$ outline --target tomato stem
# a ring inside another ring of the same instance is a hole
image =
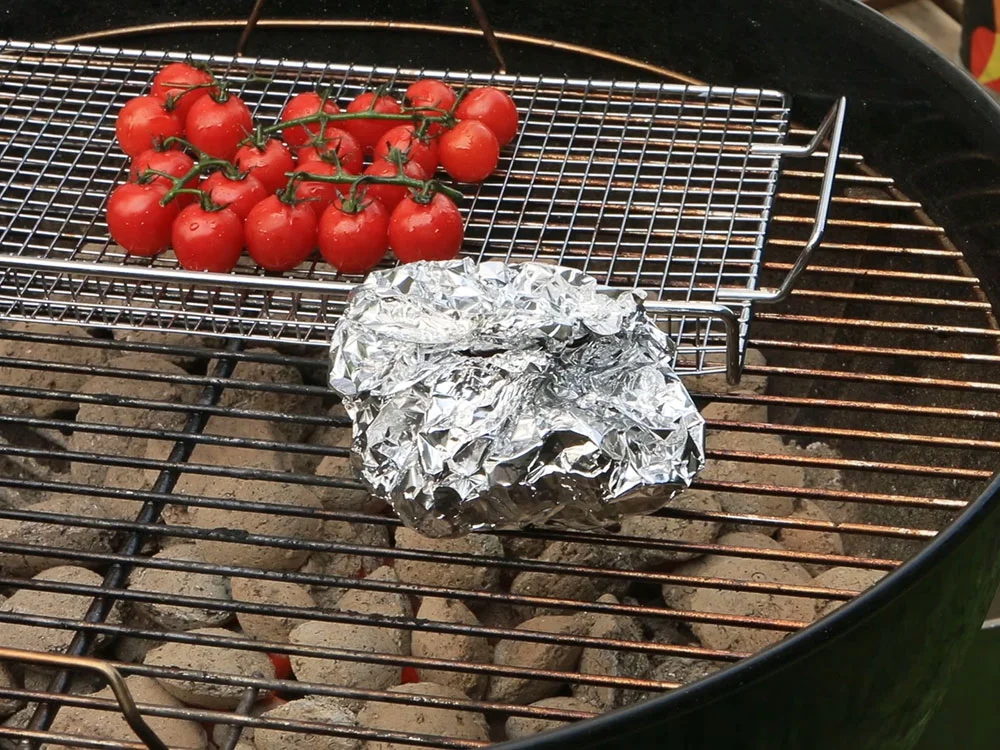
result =
[[[170,94],[166,99],[164,107],[168,111],[173,111],[181,98],[189,92],[197,89],[210,88],[214,88],[219,85],[214,78],[211,82],[195,84],[184,86],[180,94]],[[171,86],[170,82],[164,85]]]
[[[267,143],[270,139],[268,135],[264,133],[263,127],[258,123],[255,127],[253,133],[250,134],[237,145],[241,146],[249,144],[254,146],[258,151],[262,152],[266,149]]]
[[[165,205],[174,199],[177,195],[195,190],[183,187],[187,182],[202,174],[206,170],[213,167],[220,167],[228,179],[241,179],[247,175],[238,171],[229,162],[204,155],[184,175],[177,177],[157,170],[147,169],[140,176],[140,180],[150,173],[170,179],[174,184],[160,200],[160,205]],[[201,193],[204,191],[195,191]]]
[[[230,96],[229,91],[229,86],[224,80],[216,79],[216,90],[210,93],[211,98],[218,103],[222,104],[226,102]]]
[[[351,194],[355,191],[356,184],[374,184],[397,185],[407,187],[417,191],[419,195],[428,196],[440,192],[457,201],[463,198],[463,193],[448,186],[435,179],[424,181],[408,177],[402,174],[392,177],[387,176],[365,175],[358,176],[342,173],[335,175],[323,175],[306,172],[299,171],[285,174],[289,177],[289,182],[285,189],[292,192],[297,181],[311,181],[352,185]]]
[[[430,122],[440,122],[448,126],[453,119],[450,115],[432,116],[426,116],[415,110],[408,113],[383,113],[371,111],[329,113],[322,110],[313,114],[280,122],[262,128],[263,133],[270,135],[290,127],[317,123],[321,124],[320,133],[328,122],[332,122],[352,120],[370,120],[411,121],[418,119]]]

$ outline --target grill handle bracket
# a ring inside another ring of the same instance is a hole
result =
[[[828,136],[829,147],[820,186],[819,197],[812,232],[798,258],[777,289],[758,289],[754,290],[723,288],[718,290],[717,300],[750,301],[768,304],[782,301],[788,297],[799,277],[804,271],[821,242],[826,229],[833,192],[837,164],[840,153],[846,110],[846,97],[840,97],[821,123],[813,137],[806,145],[773,144],[756,144],[751,147],[751,154],[770,154],[793,157],[806,157],[815,153]]]
[[[690,314],[700,318],[720,320],[725,328],[726,340],[725,362],[727,382],[731,385],[739,385],[742,370],[741,361],[740,322],[734,310],[724,305],[707,302],[646,300],[643,306],[650,313],[660,313],[678,315]]]
[[[168,746],[163,742],[145,721],[141,715],[127,685],[120,672],[109,664],[101,660],[91,658],[36,652],[0,647],[0,661],[12,661],[50,666],[62,669],[81,669],[98,673],[104,678],[114,694],[121,710],[122,715],[140,740],[151,750],[169,750]]]

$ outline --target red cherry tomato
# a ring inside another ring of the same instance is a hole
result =
[[[180,137],[184,135],[184,126],[181,120],[175,113],[166,111],[164,101],[152,96],[139,96],[127,102],[118,114],[115,129],[119,145],[126,154],[133,158],[159,144],[167,137]]]
[[[257,178],[250,173],[240,179],[229,179],[223,171],[212,173],[204,182],[202,189],[208,193],[215,204],[227,207],[243,220],[254,206],[269,195],[269,192]]]
[[[480,121],[492,130],[501,147],[510,142],[517,133],[518,125],[518,114],[515,102],[508,94],[492,87],[484,87],[470,90],[455,109],[455,116],[460,120],[474,119]]]
[[[364,183],[364,193],[367,199],[375,199],[382,203],[385,208],[391,212],[409,192],[408,187],[388,184]],[[395,177],[401,174],[396,164],[382,160],[377,160],[363,171],[364,175],[379,177]],[[413,161],[404,163],[402,172],[404,176],[419,180],[427,180],[427,175],[419,164]]]
[[[416,81],[406,89],[405,98],[410,107],[416,108],[421,107],[430,107],[436,110],[450,110],[455,104],[457,97],[453,89],[445,83],[439,80],[430,78],[424,78]],[[438,114],[435,112],[428,112],[428,114]]]
[[[229,208],[208,212],[197,203],[184,208],[172,223],[172,244],[175,255],[182,267],[189,270],[219,272],[228,272],[237,264],[243,249],[244,239],[242,218]]]
[[[321,96],[314,92],[303,92],[294,97],[285,105],[280,118],[281,123],[310,116],[319,112],[322,106],[322,111],[333,115],[341,111],[333,99],[323,100]],[[293,126],[282,129],[282,134],[286,143],[290,146],[297,147],[305,145],[320,132],[319,122],[310,124]]]
[[[344,170],[353,174],[360,173],[363,167],[363,149],[354,136],[329,122],[323,132],[323,140],[316,145],[305,146],[299,150],[298,155],[302,163],[315,160],[325,160],[333,162],[332,154],[336,154],[337,159]]]
[[[416,134],[416,128],[412,125],[407,124],[394,127],[385,133],[379,140],[374,149],[374,160],[383,159],[389,161],[393,151],[398,152],[406,161],[418,162],[428,177],[433,175],[439,163],[439,149],[437,140],[426,136],[418,138]]]
[[[287,271],[297,266],[309,256],[316,243],[317,218],[314,210],[304,203],[289,206],[273,194],[257,204],[247,216],[244,227],[245,245],[251,257],[262,267],[271,271]]]
[[[219,102],[211,97],[204,97],[195,102],[188,112],[185,123],[188,141],[197,148],[216,158],[227,160],[231,160],[237,152],[240,143],[253,129],[251,114],[243,100],[234,95],[229,95],[224,102]]]
[[[452,178],[460,182],[471,183],[482,182],[495,170],[499,159],[499,146],[496,136],[486,125],[476,120],[463,120],[441,136],[440,151],[441,165]]]
[[[164,185],[127,183],[116,188],[109,197],[106,217],[110,235],[121,246],[133,255],[153,256],[165,250],[170,244],[172,223],[178,214],[179,208],[174,201],[164,206],[159,201],[168,193]]]
[[[340,193],[349,189],[349,184],[345,183],[343,185],[335,183],[316,181],[306,179],[297,182],[295,187],[294,196],[297,201],[307,201],[307,205],[314,211],[318,219],[324,211]],[[335,166],[327,162],[321,161],[311,161],[300,165],[296,172],[306,172],[319,175],[332,176],[338,174]]]
[[[282,680],[288,680],[292,675],[292,669],[289,656],[284,654],[272,653],[267,653],[268,656],[273,666],[275,674],[275,679]]]
[[[373,149],[383,135],[398,123],[392,120],[372,119],[354,119],[341,121],[340,126],[353,135],[366,151]],[[364,92],[357,97],[348,105],[347,112],[352,113],[370,112],[384,114],[401,114],[401,106],[393,97],[386,95],[376,96],[374,92]]]
[[[422,115],[435,116],[440,114],[439,110],[450,111],[457,99],[455,92],[451,87],[441,81],[435,79],[425,78],[415,82],[408,87],[405,94],[405,99],[410,107],[417,109]],[[439,123],[433,123],[427,130],[432,135],[437,135],[444,127]]]
[[[190,172],[194,165],[194,161],[186,154],[177,150],[160,151],[155,149],[150,149],[139,154],[132,163],[130,170],[130,181],[136,182],[147,169],[165,173],[178,178],[182,177]],[[196,200],[195,195],[181,193],[174,200],[180,209]],[[163,186],[167,190],[173,187],[173,181],[163,176],[154,176],[150,183]],[[184,183],[184,187],[190,189],[197,188],[200,176],[196,175]]]
[[[393,211],[390,217],[388,234],[390,246],[398,259],[404,263],[422,260],[448,260],[458,257],[464,234],[462,217],[455,203],[443,193],[436,193],[428,203],[419,203],[411,196],[407,196]]]
[[[389,213],[382,204],[375,200],[365,201],[356,212],[345,211],[343,200],[338,197],[323,213],[319,221],[318,244],[320,252],[326,261],[343,274],[363,274],[375,267],[385,256],[388,250],[388,231]]]
[[[264,149],[258,149],[254,144],[245,144],[238,149],[234,158],[234,164],[243,172],[248,172],[259,180],[268,192],[274,192],[288,182],[285,173],[294,170],[296,162],[292,154],[286,146],[276,139],[269,139],[266,143]]]
[[[401,674],[401,683],[404,684],[416,683],[421,681],[419,674],[416,668],[411,666],[402,667]]]
[[[218,87],[206,85],[214,83],[211,74],[187,64],[178,62],[166,65],[154,76],[151,91],[152,95],[164,101],[182,121],[193,104],[201,98],[212,93],[218,94]],[[191,88],[198,85],[201,88]]]

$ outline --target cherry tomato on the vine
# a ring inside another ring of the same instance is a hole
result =
[[[499,158],[499,145],[496,137],[489,127],[477,120],[463,120],[441,136],[439,152],[442,166],[451,177],[460,182],[475,183],[485,180],[496,168]]]
[[[281,123],[310,116],[322,111],[331,114],[341,112],[334,99],[324,99],[315,92],[304,92],[293,97],[284,107],[280,117]],[[308,124],[287,127],[282,130],[282,134],[286,143],[292,147],[298,147],[306,145],[310,140],[320,132],[320,126],[317,122]]]
[[[207,71],[199,69],[185,63],[178,62],[166,65],[153,78],[151,93],[163,101],[183,120],[193,104],[201,98],[218,92],[218,87],[209,85],[213,83],[213,77]]]
[[[375,199],[382,203],[385,208],[391,212],[409,192],[409,188],[400,185],[371,183],[365,182],[363,186],[364,194],[368,200]],[[377,160],[364,170],[363,175],[378,177],[395,177],[400,175],[400,170],[396,164],[382,160]],[[413,161],[404,163],[401,175],[417,180],[426,180],[428,176],[420,165]]]
[[[427,203],[418,202],[414,196],[408,196],[391,212],[388,233],[390,247],[398,259],[405,263],[421,260],[449,260],[458,256],[464,236],[463,220],[455,203],[443,193],[436,193]]]
[[[304,201],[316,213],[317,219],[339,194],[349,189],[350,185],[304,179],[297,181],[293,197],[298,201]],[[337,174],[337,167],[327,162],[315,160],[301,164],[296,171],[326,176],[333,176]]]
[[[363,149],[353,135],[329,122],[323,132],[322,140],[315,145],[309,145],[299,149],[298,156],[302,163],[315,160],[323,160],[334,161],[331,155],[335,154],[342,168],[346,171],[355,174],[359,173],[363,167]]]
[[[429,107],[438,110],[448,111],[454,106],[457,96],[453,89],[447,84],[437,79],[429,78],[423,78],[414,82],[406,89],[405,99],[411,108]],[[435,111],[427,114],[437,114]]]
[[[243,222],[241,217],[227,207],[217,210],[205,210],[200,204],[193,204],[182,210],[173,223],[171,239],[174,253],[182,267],[189,270],[217,272],[228,272],[236,265],[242,253],[244,242]]]
[[[517,133],[518,125],[518,114],[515,102],[508,94],[493,87],[483,87],[470,90],[455,109],[455,116],[460,120],[479,120],[492,130],[501,147],[510,142]]]
[[[154,96],[139,96],[128,101],[119,112],[116,121],[116,136],[123,151],[130,157],[135,157],[145,151],[155,147],[168,137],[180,137],[184,135],[184,126],[182,120],[173,112],[166,111],[164,101]]]
[[[259,149],[255,144],[246,144],[240,147],[234,157],[234,163],[242,172],[248,172],[259,180],[268,192],[274,192],[288,182],[285,173],[294,170],[296,162],[294,157],[287,147],[278,140],[273,138],[267,141],[263,149]]]
[[[415,82],[408,87],[405,94],[405,99],[409,106],[417,110],[421,114],[429,116],[439,116],[441,112],[437,110],[450,111],[456,102],[457,96],[452,88],[440,80],[429,78],[424,78]],[[431,135],[437,135],[443,128],[442,123],[431,123],[428,130]]]
[[[109,197],[106,217],[110,235],[119,245],[133,255],[152,256],[162,252],[170,245],[172,224],[178,213],[179,208],[175,201],[162,206],[159,201],[168,193],[167,188],[159,184],[127,183],[116,188]]]
[[[340,126],[354,136],[364,149],[372,150],[384,134],[398,123],[394,120],[372,119],[351,119],[341,121]],[[376,97],[375,92],[368,91],[359,95],[348,105],[346,111],[350,113],[357,113],[370,112],[378,114],[398,114],[402,111],[399,103],[392,97],[384,94]]]
[[[146,170],[152,170],[164,173],[179,178],[189,173],[194,165],[194,161],[186,154],[177,150],[160,151],[155,149],[150,149],[138,155],[132,163],[130,170],[130,181],[137,182]],[[173,200],[177,203],[178,208],[182,208],[195,200],[195,195],[181,193]],[[156,175],[149,183],[163,186],[167,190],[173,187],[173,181],[166,177]],[[197,188],[200,177],[194,174],[183,186],[190,189]]]
[[[375,267],[385,256],[388,250],[388,234],[389,213],[382,204],[374,200],[363,201],[354,212],[345,210],[343,199],[338,197],[322,214],[318,228],[318,247],[323,258],[343,274],[363,274]]]
[[[316,244],[317,218],[315,211],[304,203],[289,205],[273,194],[257,204],[250,212],[244,224],[244,235],[245,245],[251,257],[262,267],[271,271],[282,272],[296,267],[308,257]]]
[[[391,152],[396,151],[402,156],[404,160],[418,163],[423,169],[427,176],[433,175],[439,163],[439,148],[437,140],[428,136],[417,137],[415,125],[405,124],[394,127],[381,136],[374,150],[374,160],[390,160]]]
[[[255,205],[268,196],[269,192],[254,175],[248,174],[237,179],[231,179],[222,171],[218,171],[209,176],[202,185],[202,189],[209,193],[213,203],[227,207],[242,219],[246,217],[249,212]]]
[[[210,96],[201,98],[190,107],[185,122],[188,141],[197,148],[215,158],[227,160],[231,160],[237,152],[240,143],[253,129],[251,114],[246,104],[237,96],[229,94],[224,101],[218,101]]]

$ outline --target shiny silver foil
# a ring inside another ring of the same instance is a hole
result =
[[[642,310],[640,297],[634,292],[602,293],[594,280],[574,269],[534,263],[509,264],[466,260],[421,262],[374,273],[353,291],[332,339],[330,385],[341,397],[354,423],[353,462],[372,493],[389,501],[404,523],[431,537],[457,536],[471,531],[532,525],[583,528],[603,527],[629,514],[653,512],[687,485],[704,464],[704,421],[672,368],[672,342]]]

